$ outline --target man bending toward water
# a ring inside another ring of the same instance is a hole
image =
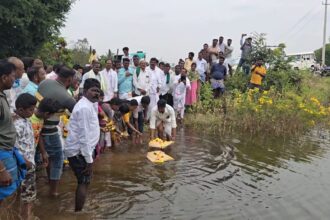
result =
[[[90,183],[92,172],[93,156],[95,148],[99,140],[100,133],[100,129],[99,125],[97,103],[99,99],[101,85],[97,79],[87,79],[84,84],[83,92],[83,96],[75,106],[71,115],[68,130],[69,131],[64,150],[65,156],[67,156],[69,161],[70,166],[76,176],[78,185],[76,189],[75,204],[75,211],[78,212],[82,210],[85,202],[88,187]]]
[[[174,109],[169,105],[168,104],[167,105],[165,100],[162,99],[157,102],[157,106],[153,107],[151,111],[150,124],[150,128],[151,132],[150,139],[152,140],[156,137],[155,132],[157,128],[158,136],[159,138],[163,139],[164,134],[165,132],[166,138],[169,142],[169,140],[175,141],[176,131],[176,126],[177,128],[175,113]]]

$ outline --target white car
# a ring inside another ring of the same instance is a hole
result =
[[[315,68],[313,67],[317,66],[316,58],[314,52],[304,52],[306,53],[301,53],[287,54],[287,57],[293,60],[290,63],[293,69],[297,69],[301,70]]]

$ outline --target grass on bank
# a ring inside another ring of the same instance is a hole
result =
[[[201,89],[201,100],[190,109],[190,114],[186,114],[185,124],[189,127],[197,127],[205,130],[229,134],[232,133],[248,133],[261,135],[265,134],[278,136],[299,134],[313,128],[330,128],[330,78],[316,76],[309,72],[299,71],[294,71],[283,72],[270,72],[265,81],[265,91],[253,90],[247,90],[247,84],[250,78],[241,74],[234,75],[226,81],[227,92],[221,99],[213,100],[211,85],[205,84]]]

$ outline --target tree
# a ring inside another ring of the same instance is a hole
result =
[[[100,56],[100,60],[98,60],[102,63],[100,64],[107,63],[105,62],[109,59],[113,60],[114,56],[114,55],[109,48],[107,55],[106,53],[106,55],[102,55]]]
[[[276,71],[283,70],[289,70],[292,68],[290,64],[290,63],[292,60],[292,58],[287,58],[286,55],[285,50],[286,46],[284,43],[280,43],[273,51],[272,49],[272,59],[269,64],[270,64],[271,69]]]
[[[285,44],[281,43],[274,49],[271,49],[271,48],[267,46],[266,38],[266,34],[262,33],[254,33],[253,36],[252,46],[252,50],[251,54],[249,58],[250,64],[252,64],[259,58],[263,58],[263,59],[265,63],[269,64],[271,70],[276,70],[274,71],[283,70],[288,70],[291,68],[290,64],[289,64],[291,60],[290,59],[286,59],[286,55],[284,49],[286,48]]]
[[[53,65],[57,63],[66,64],[64,65],[72,66],[73,64],[73,55],[72,50],[71,50],[67,48],[66,49],[67,43],[63,37],[55,36],[54,36],[49,39],[49,41],[45,42],[41,48],[37,51],[36,56],[37,57],[43,60],[45,64],[49,65]]]
[[[326,44],[325,59],[325,64],[328,66],[330,66],[330,43],[328,44]],[[323,62],[322,61],[322,48],[320,48],[314,51],[316,57],[316,61],[319,63]]]
[[[75,64],[84,65],[89,62],[88,61],[90,53],[90,46],[88,41],[87,38],[83,38],[85,39],[80,39],[76,42],[73,45],[72,51],[73,57],[73,63]]]
[[[271,49],[267,47],[266,40],[266,34],[264,33],[254,33],[253,36],[252,47],[252,51],[250,55],[249,59],[252,65],[258,58],[263,58],[266,63],[269,63],[272,59],[272,53]]]
[[[36,51],[42,47],[44,43],[54,35],[59,34],[59,28],[63,26],[65,19],[65,14],[69,11],[73,1],[71,0],[1,0],[0,3],[0,50],[0,57],[17,56],[30,56],[35,55]]]

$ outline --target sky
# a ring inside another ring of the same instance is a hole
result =
[[[109,48],[115,53],[118,48],[120,55],[124,46],[130,47],[130,52],[142,51],[146,52],[148,58],[155,57],[175,64],[181,58],[186,58],[190,51],[197,53],[201,50],[204,43],[211,44],[212,39],[221,37],[233,39],[234,53],[235,58],[240,55],[239,44],[240,37],[243,32],[249,34],[255,32],[267,34],[267,45],[277,45],[284,42],[287,46],[286,53],[306,52],[313,51],[322,45],[323,35],[324,7],[321,0],[201,0],[118,0],[76,0],[67,16],[65,27],[62,28],[61,33],[70,44],[79,39],[87,38],[89,42],[99,55],[106,54]]]

